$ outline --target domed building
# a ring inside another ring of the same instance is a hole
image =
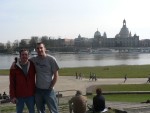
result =
[[[110,47],[139,47],[139,35],[138,37],[135,33],[132,37],[131,33],[127,27],[125,18],[123,21],[123,25],[122,28],[121,28],[119,33],[117,34],[116,35],[114,38],[107,38],[107,36],[106,32],[103,33],[103,37],[101,34],[98,30],[97,28],[97,30],[94,34],[94,38],[90,38],[90,39],[83,37],[81,37],[81,35],[77,36],[79,37],[74,40],[75,41],[74,43],[76,47],[82,47],[80,46],[85,47],[86,45],[86,47],[88,46],[94,48],[99,48],[103,47],[101,48]]]
[[[126,24],[126,20],[124,18],[123,23],[123,25],[118,34],[116,34],[115,38],[107,38],[107,36],[105,32],[104,33],[102,37],[100,33],[98,30],[94,33],[94,35],[93,44],[91,44],[95,47],[138,47],[139,45],[139,36],[136,35],[136,33],[133,37],[131,34],[132,33],[128,31],[130,30],[128,29]]]
[[[125,38],[129,37],[129,31],[127,27],[126,26],[126,20],[123,20],[123,26],[120,31],[119,36],[123,38]]]
[[[139,36],[136,35],[136,33],[133,37],[131,34],[131,31],[130,33],[126,25],[126,21],[124,18],[123,23],[123,25],[119,33],[119,35],[118,33],[115,37],[115,47],[138,47],[139,45]]]
[[[97,30],[94,34],[94,38],[101,38],[101,34],[98,30],[97,28]]]
[[[97,28],[97,30],[94,34],[94,38],[92,44],[92,46],[93,48],[102,47],[102,45],[103,37],[102,37],[100,32],[98,30]]]

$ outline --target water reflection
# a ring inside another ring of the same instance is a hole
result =
[[[53,54],[56,58],[60,67],[60,68],[67,67],[75,67],[92,66],[102,66],[119,65],[137,65],[150,64],[150,54],[131,54],[123,53],[119,54],[120,53],[116,54]],[[0,58],[0,69],[9,69],[10,67],[10,66],[14,60],[14,57],[16,57],[16,55],[1,55]]]
[[[120,59],[125,59],[123,60],[128,59],[139,59],[139,56],[142,54],[134,54],[128,53],[130,54],[126,53],[120,53],[118,54],[114,54],[117,55],[113,58]]]

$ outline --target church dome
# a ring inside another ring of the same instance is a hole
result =
[[[127,27],[126,26],[126,21],[124,19],[123,23],[123,27],[121,29],[119,34],[121,38],[125,38],[129,37],[129,31]]]
[[[94,35],[94,37],[101,37],[101,35],[99,31],[97,30]]]

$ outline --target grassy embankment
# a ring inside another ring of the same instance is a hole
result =
[[[76,71],[79,74],[80,73],[85,75],[83,76],[88,78],[90,73],[91,71],[91,73],[95,73],[96,74],[98,78],[120,78],[124,77],[125,74],[127,74],[127,77],[130,78],[147,78],[149,76],[150,72],[150,65],[123,65],[119,66],[106,66],[90,67],[86,67],[70,68],[61,68],[59,71],[59,75],[62,76],[75,76]],[[9,74],[9,70],[7,69],[2,69],[4,70],[0,70],[0,75],[7,75]]]
[[[94,88],[97,89],[95,88],[99,87],[104,91],[117,91],[115,92],[120,91],[150,91],[150,84],[120,84],[116,85],[101,85]],[[113,101],[128,102],[145,102],[146,100],[150,99],[150,95],[149,97],[150,94],[112,94],[110,95],[104,95],[107,101]],[[95,93],[95,89],[94,91],[93,89],[93,93]],[[94,97],[92,96],[94,95],[90,96],[90,98]]]
[[[60,76],[75,76],[76,71],[79,75],[79,73],[84,74],[84,77],[89,77],[90,72],[94,73],[96,74],[98,78],[120,78],[124,77],[125,74],[127,74],[127,77],[130,78],[144,78],[149,76],[150,72],[150,65],[123,65],[119,66],[107,66],[91,67],[87,67],[71,68],[64,68],[60,69],[59,74],[60,72]]]

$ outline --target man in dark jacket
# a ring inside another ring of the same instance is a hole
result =
[[[34,108],[34,103],[35,85],[35,69],[34,64],[30,61],[27,59],[29,58],[29,54],[27,50],[26,49],[22,49],[20,52],[20,60],[16,62],[14,67],[10,69],[10,76],[9,74],[10,82],[10,89],[9,94],[10,92],[10,98],[12,103],[16,104],[16,109],[17,113],[23,113],[24,105],[25,103],[29,111],[29,113],[35,113]]]
[[[97,87],[96,92],[97,95],[93,97],[93,109],[94,113],[99,113],[105,109],[105,99],[102,94],[102,92],[100,88],[98,88]]]

